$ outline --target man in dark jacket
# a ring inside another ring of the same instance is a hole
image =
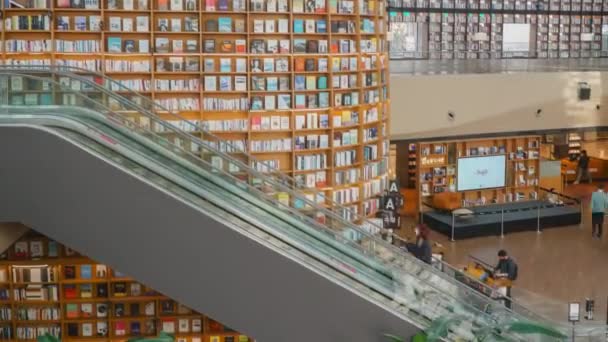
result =
[[[578,159],[577,170],[577,177],[574,183],[575,184],[579,184],[582,180],[583,178],[587,179],[589,183],[592,183],[592,178],[589,169],[589,165],[590,159],[587,154],[586,150],[582,150],[580,155]]]
[[[505,250],[500,250],[498,253],[499,262],[498,263],[494,270],[496,278],[505,278],[513,282],[517,279],[518,273],[518,266],[512,258],[511,259]],[[506,287],[506,291],[505,306],[511,310],[511,287],[510,285]]]

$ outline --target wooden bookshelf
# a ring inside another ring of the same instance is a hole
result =
[[[7,0],[4,4],[4,21],[11,20],[11,25],[0,33],[3,45],[10,40],[12,45],[0,53],[6,64],[58,64],[80,67],[109,76],[195,123],[201,123],[223,139],[231,141],[304,184],[310,197],[322,204],[328,204],[327,197],[365,214],[375,211],[387,180],[388,156],[389,92],[385,4],[377,0],[48,0]],[[12,99],[17,104],[49,101],[40,94]],[[68,104],[77,100],[68,96],[62,102]],[[220,162],[209,156],[202,156],[213,163]],[[140,125],[149,126],[147,120],[140,120]],[[41,91],[25,87],[24,92]],[[194,132],[206,140],[208,135]],[[348,195],[344,195],[344,189],[352,189]]]
[[[538,199],[540,163],[540,136],[522,136],[520,137],[501,137],[489,139],[426,142],[417,144],[415,149],[417,157],[415,163],[420,201],[431,202],[433,197],[438,194],[447,192],[458,193],[461,207],[530,200]],[[488,189],[461,191],[457,191],[458,167],[458,158],[478,156],[491,156],[494,155],[504,155],[506,161],[505,186]],[[409,151],[413,150],[410,144]]]
[[[50,333],[61,337],[62,341],[124,341],[134,337],[156,336],[162,331],[173,334],[178,342],[248,342],[252,340],[202,314],[192,310],[105,265],[97,263],[46,237],[30,232],[1,255],[0,266],[0,340],[23,341],[34,341],[37,334]]]

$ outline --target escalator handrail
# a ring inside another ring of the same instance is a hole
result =
[[[338,215],[320,206],[319,210],[329,214],[333,218],[344,222],[346,226],[381,244],[395,255],[405,256],[405,259],[417,263],[422,267],[428,267],[427,265],[419,261],[412,256],[401,250],[393,246],[351,223],[343,219]],[[163,124],[168,128],[175,131],[179,134],[186,137],[186,139],[192,140],[192,135],[182,131],[172,125],[167,124],[152,113],[148,115],[151,119]],[[34,71],[47,73],[48,72],[58,75],[62,75],[75,78],[87,82],[91,82],[90,80],[72,73],[62,73],[61,71],[53,70],[50,71],[40,67],[41,70]],[[431,271],[445,279],[454,286],[464,286],[452,278],[432,268]],[[275,184],[284,191],[297,198],[303,198],[308,202],[305,197],[288,188],[282,184]],[[99,84],[93,83],[103,92],[111,96],[121,98],[121,97],[103,87],[99,87]],[[195,137],[204,148],[214,150],[201,140]],[[232,159],[230,155],[225,154],[220,151],[213,151],[220,155],[224,154],[226,159]],[[10,68],[13,72],[11,74],[3,72],[3,74],[14,76],[14,72],[19,71],[23,72],[24,70],[17,70]],[[257,171],[253,170],[260,178],[265,179],[266,177]],[[129,105],[138,106],[131,101],[127,100]],[[142,108],[143,115],[149,113]],[[25,71],[31,71],[27,68],[16,68],[19,69],[26,69]],[[317,206],[316,203],[312,202],[313,207]],[[26,74],[20,74],[23,76],[29,76]],[[0,72],[4,68],[0,68]],[[246,169],[248,165],[244,165]],[[484,297],[489,302],[490,300]],[[83,72],[89,72],[85,70]],[[271,183],[275,183],[273,180]]]
[[[480,312],[476,309],[472,307],[470,307],[468,308],[474,312],[477,311],[478,316],[479,314],[483,315],[487,315],[487,313],[481,312]],[[73,119],[72,117],[66,118],[60,115],[61,116],[58,116],[64,120],[69,120],[74,121],[74,117]],[[444,293],[443,295],[451,296],[450,294]],[[454,298],[456,301],[460,301],[458,299]],[[469,306],[471,305],[465,304],[465,306]],[[229,174],[226,175],[230,176]],[[113,145],[111,146],[116,146],[114,145]],[[211,165],[210,165],[211,167],[213,166]],[[171,178],[176,178],[174,177],[173,177]]]

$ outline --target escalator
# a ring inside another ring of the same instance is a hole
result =
[[[63,94],[70,90],[54,80],[54,76],[81,78],[75,74],[50,68],[43,70],[0,70],[0,148],[1,222],[19,221],[100,261],[120,269],[140,281],[261,341],[380,341],[383,333],[410,336],[446,315],[455,314],[466,318],[450,328],[446,340],[474,340],[476,332],[504,323],[525,319],[471,290],[457,284],[378,238],[359,225],[350,223],[334,212],[317,206],[295,189],[276,179],[271,179],[224,153],[151,115],[147,118],[189,144],[178,143],[128,119],[127,112],[147,113],[140,105],[106,90],[100,98],[72,91],[82,101],[81,105],[12,106],[6,79],[16,74],[35,82],[46,82]],[[315,214],[324,213],[324,222],[293,208],[294,199],[306,203]],[[490,329],[491,334],[510,341],[531,340],[513,333]],[[105,101],[108,97],[119,102],[129,110],[115,110]],[[289,193],[290,200],[287,204],[273,199],[277,192]],[[221,168],[209,162],[209,156],[225,160]],[[197,154],[185,148],[197,144]]]

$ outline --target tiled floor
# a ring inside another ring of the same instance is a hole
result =
[[[497,250],[505,249],[517,260],[519,267],[519,277],[513,294],[515,299],[519,299],[536,311],[555,320],[565,320],[568,301],[579,301],[582,305],[587,296],[596,299],[596,323],[606,322],[608,287],[608,232],[600,241],[591,239],[590,215],[586,212],[583,225],[544,230],[541,234],[534,232],[513,233],[504,237],[486,237],[450,242],[445,236],[435,233],[431,237],[442,245],[448,262],[457,266],[466,266],[470,254],[492,264],[497,262]],[[596,187],[585,184],[568,186],[567,192],[574,196],[583,198],[584,203],[588,203],[590,194]],[[413,236],[411,229],[405,228],[403,234]]]

